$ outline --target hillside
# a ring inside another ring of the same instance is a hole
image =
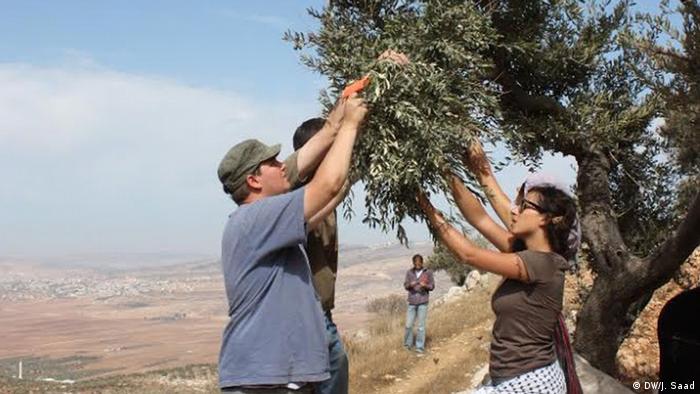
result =
[[[402,296],[392,295],[374,300],[371,307],[377,312],[365,328],[344,337],[350,359],[351,393],[378,394],[461,393],[477,385],[483,378],[487,370],[488,360],[488,349],[493,316],[489,305],[491,293],[499,281],[498,277],[486,275],[469,291],[463,288],[452,288],[445,296],[432,299],[428,322],[427,351],[422,355],[402,349],[402,341],[405,304]],[[0,393],[104,393],[123,394],[136,392],[143,393],[217,393],[216,364],[206,364],[173,368],[142,373],[93,378],[75,382],[42,382],[0,378]],[[624,391],[614,390],[606,392],[615,393]],[[606,382],[607,388],[611,382]]]
[[[112,256],[107,256],[87,263],[82,258],[59,264],[54,262],[1,260],[3,274],[0,279],[0,379],[11,381],[18,373],[19,361],[23,362],[23,376],[25,380],[49,379],[74,381],[78,383],[104,378],[185,368],[190,365],[208,365],[216,362],[227,309],[220,264],[213,260],[181,260],[176,256],[158,257],[152,265],[145,259],[140,264],[120,263]],[[404,292],[402,285],[405,271],[410,265],[410,256],[415,253],[429,254],[432,244],[416,244],[410,249],[400,245],[358,246],[341,250],[335,318],[343,333],[351,333],[364,327],[373,316],[366,311],[366,304],[373,299]],[[444,293],[450,285],[446,275],[436,275],[437,295]],[[9,384],[0,384],[0,392]]]
[[[450,295],[440,302],[433,302],[428,314],[426,353],[422,355],[405,350],[402,346],[404,319],[403,310],[385,313],[373,320],[365,336],[359,335],[346,340],[350,359],[351,393],[451,393],[470,387],[475,375],[483,374],[483,366],[487,363],[490,334],[493,318],[490,306],[490,295],[497,282],[497,277],[489,276],[482,284],[469,293]]]
[[[351,364],[351,393],[455,393],[474,387],[482,378],[486,370],[490,332],[493,320],[490,304],[491,293],[499,281],[498,277],[487,275],[470,292],[450,287],[445,277],[439,278],[440,293],[434,295],[428,317],[427,353],[422,355],[404,350],[402,346],[404,315],[403,291],[399,283],[407,262],[404,248],[403,256],[391,255],[382,260],[373,260],[358,250],[357,258],[342,267],[340,288],[344,296],[339,298],[339,315]],[[154,364],[138,373],[114,370],[105,374],[91,368],[101,365],[94,357],[80,351],[69,357],[55,358],[25,358],[25,375],[33,368],[40,368],[58,378],[69,371],[75,382],[44,382],[33,380],[20,381],[12,377],[18,358],[7,358],[0,361],[0,393],[196,393],[216,393],[216,366],[212,363],[191,363],[174,367]],[[696,252],[674,279],[658,291],[635,325],[631,334],[621,349],[619,359],[622,369],[621,379],[628,384],[635,380],[654,381],[658,368],[658,345],[655,338],[654,326],[661,306],[675,294],[698,283],[700,276],[700,250]],[[584,266],[579,275],[568,275],[565,300],[570,328],[574,326],[576,312],[594,276]],[[176,321],[158,321],[161,327],[191,324],[193,318],[188,316]],[[207,341],[213,348],[206,357],[215,358],[217,337],[211,332]],[[211,266],[192,265],[184,271],[208,272]],[[151,354],[163,343],[140,351]],[[127,348],[115,353],[135,351]],[[611,392],[623,392],[622,387]],[[368,312],[369,305],[375,313]]]
[[[398,310],[375,317],[367,327],[345,338],[351,364],[351,393],[447,393],[462,389],[487,359],[489,334],[492,322],[492,315],[489,305],[490,289],[478,287],[468,295],[459,295],[446,302],[435,302],[429,313],[427,345],[427,353],[422,356],[404,350],[401,344],[403,328],[403,312]],[[0,393],[108,393],[112,394],[141,393],[218,393],[216,382],[216,365],[207,364],[160,370],[139,374],[120,375],[68,383],[28,381],[0,377]]]

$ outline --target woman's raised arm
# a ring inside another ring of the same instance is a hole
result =
[[[475,176],[483,188],[487,198],[498,216],[502,222],[506,227],[510,226],[511,220],[511,201],[499,185],[495,177],[491,166],[480,142],[475,140],[469,148],[464,157],[464,163]]]
[[[480,248],[448,222],[444,218],[433,206],[422,191],[418,197],[419,204],[427,219],[442,243],[446,246],[462,261],[474,267],[504,276],[504,277],[519,280],[525,282],[530,281],[523,262],[517,254],[513,253],[504,253],[496,252]]]
[[[512,235],[503,227],[498,224],[490,217],[481,203],[477,198],[462,182],[458,177],[452,174],[447,174],[447,180],[455,201],[460,211],[469,224],[477,230],[499,250],[502,252],[508,252],[511,248],[511,241]]]

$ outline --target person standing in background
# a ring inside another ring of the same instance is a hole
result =
[[[419,254],[412,256],[413,267],[406,272],[404,287],[408,292],[408,302],[404,341],[404,347],[409,350],[413,347],[413,327],[417,320],[417,332],[415,344],[415,351],[422,354],[425,350],[426,326],[429,296],[429,292],[434,289],[434,279],[432,271],[423,267],[423,257]]]

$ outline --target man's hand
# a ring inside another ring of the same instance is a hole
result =
[[[345,108],[346,104],[346,100],[338,100],[334,108],[331,110],[326,119],[327,123],[336,130],[338,129],[344,117]]]
[[[363,99],[356,94],[354,94],[345,100],[344,107],[343,126],[357,127],[361,124],[365,117],[367,113],[367,108]]]
[[[390,61],[398,65],[405,65],[411,62],[405,54],[390,49],[383,52],[378,58],[378,60],[383,61]]]
[[[367,110],[363,100],[355,95],[345,99],[343,120],[340,128],[329,150],[305,189],[304,198],[304,217],[307,222],[307,231],[313,230],[321,222],[324,217],[322,213],[328,206],[341,192],[347,180],[354,143],[358,134],[359,126],[365,117]]]

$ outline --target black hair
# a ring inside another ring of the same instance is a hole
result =
[[[523,251],[527,249],[525,242],[519,238],[514,238],[511,247],[511,252],[518,252]],[[514,202],[517,206],[520,202],[524,197],[524,192],[526,184],[527,183],[523,183],[518,190],[518,193]]]
[[[577,213],[575,200],[564,192],[557,188],[550,186],[536,186],[529,189],[528,192],[533,191],[537,193],[540,197],[538,204],[549,218],[548,222],[545,229],[548,240],[553,251],[559,254],[568,260],[572,259],[578,250],[569,246],[569,236],[573,228],[576,224],[576,217]]]
[[[293,146],[295,151],[299,149],[304,145],[315,135],[322,129],[325,124],[326,120],[322,118],[312,118],[303,122],[296,130],[293,137]]]
[[[419,260],[422,262],[424,261],[422,255],[418,254],[414,254],[411,261],[415,263],[418,259]]]

